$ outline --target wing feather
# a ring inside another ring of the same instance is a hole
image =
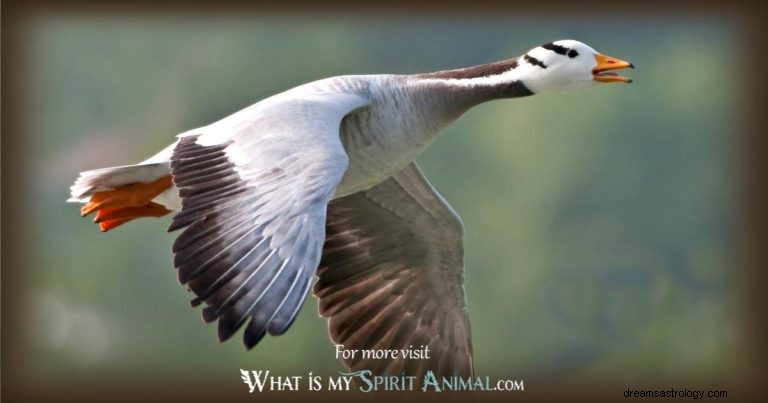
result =
[[[401,373],[420,376],[430,369],[439,375],[469,375],[473,374],[470,330],[463,287],[463,226],[458,216],[427,181],[414,163],[393,177],[369,190],[331,201],[329,205],[325,244],[314,292],[319,299],[319,313],[328,319],[330,336],[337,343],[351,349],[400,349],[428,345],[432,354],[428,360],[411,360],[403,358],[388,360],[364,360],[360,355],[344,363],[354,371],[367,369],[377,373]]]
[[[247,323],[243,338],[246,348],[252,348],[268,333],[275,335],[284,333],[293,322],[305,298],[319,262],[324,238],[327,205],[347,168],[347,158],[339,137],[339,123],[347,113],[366,104],[367,100],[352,94],[327,93],[323,94],[279,96],[261,106],[257,105],[196,132],[189,132],[181,137],[173,151],[170,166],[173,179],[182,200],[181,209],[173,218],[169,231],[182,230],[173,244],[174,262],[181,283],[187,285],[196,296],[190,303],[194,306],[205,304],[202,314],[206,322],[218,321],[218,335],[223,342]]]

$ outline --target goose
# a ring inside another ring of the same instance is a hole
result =
[[[376,360],[361,353],[341,358],[348,370],[378,373],[419,375],[432,370],[434,374],[472,376],[474,369],[470,327],[464,288],[463,224],[459,216],[429,182],[414,161],[443,130],[468,109],[485,101],[592,87],[604,83],[628,83],[632,80],[614,72],[634,65],[603,54],[576,40],[559,40],[533,48],[519,57],[465,68],[410,75],[349,75],[322,79],[276,94],[214,123],[179,134],[173,144],[141,163],[81,172],[71,189],[70,202],[82,203],[81,216],[96,213],[95,222],[106,232],[139,217],[159,217],[174,212],[168,231],[181,231],[171,246],[179,282],[195,294],[191,306],[204,305],[201,315],[207,324],[218,320],[218,337],[223,343],[244,326],[243,341],[249,351],[267,334],[282,335],[292,325],[312,286],[319,303],[319,314],[328,320],[330,340],[348,351],[424,348],[422,359],[406,359],[403,355]]]

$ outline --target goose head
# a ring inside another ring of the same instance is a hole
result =
[[[573,40],[557,40],[532,49],[518,59],[518,64],[522,69],[520,78],[524,85],[534,93],[554,92],[567,90],[588,88],[601,83],[628,83],[633,82],[629,78],[619,75],[613,71],[629,68],[634,68],[633,64],[601,53],[581,42]]]

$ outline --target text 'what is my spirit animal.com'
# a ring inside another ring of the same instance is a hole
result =
[[[523,381],[503,379],[492,382],[489,377],[471,376],[464,377],[458,376],[439,377],[432,371],[428,369],[420,380],[415,374],[393,374],[375,375],[369,370],[361,370],[353,372],[339,372],[338,376],[323,377],[310,372],[305,376],[280,376],[272,375],[269,370],[254,370],[248,371],[241,369],[241,379],[248,387],[249,393],[268,391],[296,391],[300,390],[319,391],[348,391],[357,390],[365,393],[375,391],[433,391],[437,392],[474,390],[481,391],[524,391]],[[401,349],[345,349],[343,345],[337,344],[335,353],[336,359],[351,360],[429,360],[431,352],[428,346],[422,345],[417,347],[411,346]]]

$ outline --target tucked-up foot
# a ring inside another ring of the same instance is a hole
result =
[[[160,204],[151,201],[148,205],[136,207],[128,207],[112,209],[103,209],[99,210],[94,221],[99,224],[101,231],[105,232],[134,219],[144,217],[160,217],[172,212]]]
[[[158,195],[167,189],[172,185],[171,176],[167,175],[151,183],[135,183],[112,190],[97,192],[92,196],[89,202],[82,207],[80,214],[84,217],[95,211],[98,212],[94,221],[99,224],[101,231],[107,231],[136,218],[145,217],[159,217],[167,214],[171,211],[159,204],[151,201]]]

